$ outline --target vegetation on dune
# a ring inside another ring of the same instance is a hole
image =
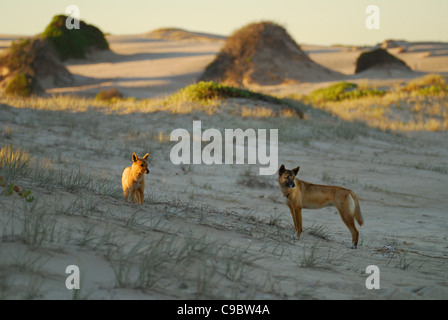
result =
[[[448,86],[444,77],[437,74],[430,74],[423,77],[412,80],[403,86],[397,86],[388,90],[379,90],[374,87],[362,86],[362,88],[356,84],[343,82],[335,84],[323,89],[319,89],[304,97],[304,101],[311,102],[315,108],[325,110],[338,117],[347,121],[360,121],[365,123],[369,126],[385,130],[412,131],[437,131],[448,130]]]
[[[3,96],[11,96],[24,97],[28,97],[40,90],[35,78],[25,73],[19,73],[14,76],[8,83],[5,88],[3,92]]]
[[[22,39],[13,42],[10,48],[0,58],[0,83],[6,83],[7,88],[4,92],[8,95],[28,96],[39,92],[39,87],[38,82],[44,78],[51,81],[55,84],[65,84],[69,83],[73,80],[70,73],[66,68],[61,61],[70,58],[85,58],[86,52],[93,49],[105,50],[109,47],[103,33],[97,28],[82,21],[79,21],[80,29],[68,29],[65,24],[68,17],[64,15],[56,15],[43,33],[32,38]]]
[[[6,84],[4,94],[9,96],[14,95],[27,97],[33,94],[37,94],[42,91],[39,82],[44,79],[58,85],[70,83],[73,80],[70,73],[66,68],[61,61],[70,58],[85,58],[86,52],[93,49],[108,49],[108,44],[102,32],[97,28],[80,20],[80,29],[68,29],[65,24],[68,17],[64,15],[56,15],[42,34],[30,38],[14,41],[9,49],[5,54],[0,57],[0,83]]]
[[[288,33],[286,29],[275,23],[268,21],[262,21],[262,22],[249,24],[238,30],[228,37],[225,44],[216,57],[206,68],[200,79],[203,81],[215,81],[237,86],[246,86],[247,83],[270,84],[279,84],[288,79],[296,79],[298,75],[297,72],[298,67],[315,66],[314,62],[302,51],[300,47]],[[319,66],[319,70],[324,69]],[[296,71],[291,72],[292,68]],[[275,62],[282,61],[282,63]]]
[[[415,79],[407,83],[404,87],[400,88],[401,91],[408,92],[413,92],[414,94],[425,95],[437,94],[443,92],[448,92],[448,86],[446,82],[445,78],[438,74],[429,74],[423,77]]]
[[[378,89],[365,83],[357,84],[344,82],[334,84],[326,88],[319,89],[306,96],[285,98],[281,98],[213,82],[200,82],[186,87],[167,97],[142,99],[120,97],[116,90],[100,92],[95,99],[89,99],[66,96],[55,96],[51,98],[41,98],[21,99],[16,96],[4,96],[3,102],[18,108],[30,108],[50,110],[68,110],[85,111],[93,107],[119,113],[142,112],[146,113],[157,112],[167,112],[175,114],[184,114],[200,112],[210,115],[226,113],[247,118],[293,117],[304,118],[303,110],[309,112],[313,109],[323,110],[345,121],[358,123],[383,130],[406,131],[437,131],[448,130],[448,86],[444,77],[434,74],[413,80],[404,85],[397,85],[388,89]]]
[[[394,90],[378,89],[374,87],[360,86],[354,83],[344,82],[340,82],[314,91],[304,98],[309,102],[314,103],[332,102],[357,99],[362,98],[377,97],[375,96],[381,97],[389,93],[400,93],[398,92],[409,93],[415,96],[418,95],[436,95],[440,93],[448,92],[448,86],[444,77],[438,74],[430,74],[410,81],[405,85],[397,88]]]
[[[170,97],[169,100],[193,101],[194,102],[208,103],[213,100],[231,98],[242,98],[254,100],[259,100],[271,103],[280,104],[284,103],[282,99],[248,90],[225,85],[211,81],[207,82],[201,81],[196,84],[189,85]]]
[[[39,73],[44,73],[53,67],[54,60],[52,56],[51,47],[48,42],[38,37],[36,38],[32,38],[20,39],[12,43],[8,51],[0,57],[0,67],[5,68],[4,77],[8,76],[15,73],[26,73],[32,76],[34,76]]]
[[[15,83],[11,84],[14,88],[20,83],[22,88],[26,82],[25,77],[27,81],[34,84],[31,91],[21,95],[27,96],[31,93],[39,93],[37,79],[50,77],[56,83],[66,83],[70,81],[71,77],[69,72],[66,68],[60,61],[55,50],[48,41],[39,36],[31,38],[21,39],[13,42],[10,48],[0,58],[0,82],[8,83],[14,80]]]
[[[81,20],[79,21],[80,27],[79,29],[68,29],[65,24],[68,17],[64,15],[55,15],[50,23],[42,34],[44,39],[48,39],[55,48],[58,53],[61,60],[65,60],[69,58],[85,58],[87,51],[92,49],[105,50],[109,48],[108,43],[102,31],[96,27],[88,24]]]
[[[226,85],[211,81],[207,82],[201,81],[196,84],[193,84],[182,89],[179,92],[172,95],[165,100],[165,104],[176,104],[186,102],[194,102],[205,106],[211,104],[217,100],[232,98],[242,98],[257,101],[261,101],[276,105],[282,108],[288,108],[296,113],[300,118],[304,118],[304,113],[299,108],[297,103],[287,99],[282,99],[268,95]]]
[[[387,50],[383,49],[377,49],[362,53],[358,58],[356,64],[356,68],[355,73],[359,73],[368,69],[379,66],[385,65],[389,65],[389,66],[393,65],[407,70],[411,70],[406,64],[405,62],[390,54]]]
[[[0,57],[0,65],[6,67],[12,71],[21,69],[33,63],[34,59],[33,53],[28,48],[31,43],[31,39],[23,39],[21,40],[13,41],[10,48],[8,53]]]
[[[333,101],[340,101],[348,99],[355,99],[363,97],[379,96],[383,96],[386,92],[386,91],[373,88],[365,89],[361,89],[358,85],[354,83],[344,82],[340,82],[325,88],[315,90],[311,94],[307,96],[307,99],[314,103],[318,102]]]

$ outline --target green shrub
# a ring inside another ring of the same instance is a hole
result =
[[[301,118],[304,118],[304,114],[300,109],[297,102],[289,99],[281,99],[268,95],[255,92],[218,83],[212,81],[204,82],[206,81],[201,81],[196,84],[193,84],[182,89],[179,92],[172,95],[165,100],[166,104],[172,103],[195,102],[199,103],[203,105],[207,105],[216,100],[231,98],[239,98],[262,101],[273,104],[279,105],[285,108],[292,110],[295,114]]]
[[[109,47],[108,43],[100,29],[88,24],[81,20],[79,29],[68,29],[65,24],[68,17],[64,15],[55,16],[42,34],[43,37],[51,42],[60,56],[60,59],[65,60],[69,58],[86,58],[86,48],[92,48],[102,50],[108,49]]]
[[[325,88],[315,90],[311,94],[307,96],[307,99],[314,103],[318,102],[333,101],[341,101],[347,99],[355,99],[367,96],[383,96],[386,92],[382,90],[372,89],[360,90],[357,84],[345,82],[340,82]]]
[[[189,101],[207,103],[213,100],[231,98],[241,98],[257,100],[278,104],[283,104],[282,99],[254,92],[247,90],[225,85],[210,81],[208,82],[201,81],[196,84],[188,86],[182,89],[177,93],[171,96],[170,100],[179,101]]]
[[[14,76],[8,83],[5,88],[3,94],[5,96],[11,96],[28,97],[37,91],[37,84],[35,78],[25,73],[19,73]]]

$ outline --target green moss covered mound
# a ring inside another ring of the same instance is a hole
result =
[[[81,20],[79,22],[80,29],[68,29],[66,26],[66,21],[68,17],[64,15],[55,16],[42,34],[43,38],[48,40],[55,48],[61,60],[65,60],[69,58],[85,58],[88,51],[93,49],[102,50],[109,49],[109,45],[102,31],[96,27],[88,24]]]

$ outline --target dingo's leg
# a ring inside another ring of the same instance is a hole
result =
[[[295,222],[297,234],[297,235],[299,239],[302,232],[302,214],[301,212],[302,208],[295,208]]]
[[[301,208],[295,208],[289,203],[287,203],[291,213],[294,225],[296,232],[297,237],[300,238],[300,237],[302,230],[302,219]]]
[[[357,248],[359,233],[355,225],[354,216],[347,210],[350,208],[344,208],[337,208],[341,217],[341,218],[350,231],[352,236],[352,248]]]
[[[128,201],[129,194],[129,190],[127,189],[123,191],[123,195],[126,202]]]
[[[139,204],[143,204],[144,200],[144,190],[139,190],[138,193],[138,202]]]
[[[131,192],[131,197],[132,203],[138,203],[138,198],[137,191],[133,190]]]

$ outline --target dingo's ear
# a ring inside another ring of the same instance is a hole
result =
[[[286,170],[284,164],[282,164],[279,169],[278,172],[280,177]]]
[[[296,174],[297,176],[298,171],[299,173],[300,167],[299,165],[298,167],[297,167],[293,169],[292,170],[295,176]]]
[[[143,159],[147,160],[149,156],[148,152],[143,158]]]
[[[133,152],[132,158],[133,162],[137,162],[138,160],[138,158],[136,154],[134,153]]]

